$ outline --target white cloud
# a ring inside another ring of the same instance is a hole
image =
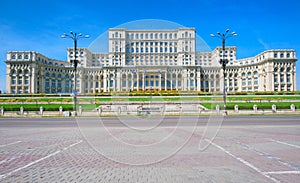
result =
[[[258,42],[263,46],[265,50],[269,50],[270,48],[270,46],[261,39],[258,39]]]

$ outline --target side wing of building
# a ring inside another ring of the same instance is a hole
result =
[[[218,92],[223,91],[224,81],[227,92],[277,91],[296,91],[296,54],[294,50],[267,50],[253,57],[239,60],[236,59],[236,47],[226,47],[224,55],[220,46],[209,52],[196,52],[196,36],[194,28],[182,28],[171,30],[128,30],[120,28],[115,28],[108,31],[108,53],[94,53],[86,48],[79,48],[75,51],[71,48],[67,48],[68,60],[64,61],[54,60],[35,52],[8,52],[6,61],[7,71],[7,93],[71,93],[74,86],[73,66],[69,63],[75,56],[80,62],[77,72],[77,88],[81,94],[108,92],[147,90],[169,90],[192,91]],[[225,81],[223,77],[223,71],[218,62],[223,55],[229,62],[225,71]]]

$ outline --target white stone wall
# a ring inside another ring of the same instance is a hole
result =
[[[113,91],[154,90],[173,90],[217,92],[223,91],[223,71],[220,67],[219,60],[223,53],[221,47],[217,47],[211,52],[196,52],[195,28],[183,28],[172,30],[130,30],[115,28],[109,30],[109,53],[93,53],[86,48],[78,48],[76,55],[80,62],[77,81],[79,93],[95,93]],[[225,56],[229,61],[225,71],[225,86],[227,92],[272,91],[296,91],[296,54],[294,50],[267,50],[253,57],[236,60],[237,47],[225,47]],[[71,93],[74,87],[73,66],[70,62],[75,57],[73,48],[67,48],[68,61],[62,61],[50,59],[39,53],[28,51],[12,51],[7,53],[6,63],[7,69],[7,93]]]

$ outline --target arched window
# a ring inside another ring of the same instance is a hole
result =
[[[30,57],[26,54],[24,58],[27,59]]]
[[[284,58],[284,54],[282,52],[280,55],[280,58]]]
[[[18,59],[22,59],[22,55],[18,55]]]
[[[11,57],[12,59],[16,59],[16,55],[12,55]]]
[[[278,68],[276,66],[274,69],[274,72],[278,72]]]
[[[51,77],[54,78],[56,77],[54,73],[52,73]]]
[[[291,68],[289,66],[287,69],[287,72],[290,72],[291,70]]]
[[[284,68],[282,68],[281,67],[280,72],[284,72]]]
[[[22,70],[19,70],[18,73],[20,76],[22,74]]]

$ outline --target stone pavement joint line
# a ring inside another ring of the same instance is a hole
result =
[[[236,156],[227,150],[215,143],[207,139],[205,139],[206,141],[210,143],[217,148],[221,150],[225,153],[237,160],[240,161],[240,162],[254,170],[263,176],[273,181],[273,182],[280,183],[280,181],[270,176],[266,173],[262,171],[258,168],[253,165],[247,161],[241,158]]]
[[[262,172],[265,174],[300,174],[300,171],[272,171],[270,172]]]
[[[83,141],[81,140],[77,142],[70,145],[66,147],[61,150],[58,150],[44,157],[34,161],[26,165],[16,169],[12,171],[5,174],[0,175],[0,180],[4,179],[9,176],[12,175],[12,174],[29,167],[39,162],[51,157],[60,153],[63,151],[68,149],[72,147],[81,143]]]
[[[16,144],[21,142],[23,141],[15,141],[17,142],[13,142],[8,144],[0,145],[0,147],[3,147]]]
[[[289,146],[300,149],[300,146],[288,143],[280,141],[279,141],[272,139],[271,140],[271,141],[281,144]]]

